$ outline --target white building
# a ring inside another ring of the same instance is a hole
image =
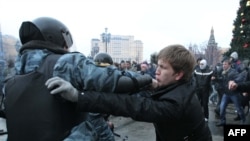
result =
[[[107,52],[112,58],[114,62],[120,63],[121,60],[128,61],[134,61],[139,62],[139,63],[143,61],[143,43],[139,40],[134,40],[134,36],[113,35],[112,35],[109,34],[109,37],[108,42],[105,42],[105,38],[104,41],[99,39],[92,39],[91,42],[91,55],[92,57],[99,52]],[[101,34],[101,39],[103,38]]]

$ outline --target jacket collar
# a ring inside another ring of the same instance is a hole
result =
[[[29,49],[47,49],[52,52],[58,54],[64,54],[69,52],[66,51],[62,48],[52,43],[44,41],[34,40],[29,42],[28,42],[21,47],[19,53],[22,54],[24,50]]]
[[[179,86],[185,84],[183,83],[188,83],[184,81],[178,81],[178,82],[168,85],[164,87],[162,87],[156,90],[156,92],[152,94],[153,98],[155,96],[159,96],[168,92],[174,89]]]

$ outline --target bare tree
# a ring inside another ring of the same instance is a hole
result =
[[[190,42],[189,47],[189,51],[190,49],[191,53],[192,51],[196,59],[201,57],[204,58],[204,54],[205,50],[204,46],[200,45],[199,47],[197,44],[191,44]]]

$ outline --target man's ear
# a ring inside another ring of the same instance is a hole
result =
[[[185,72],[181,71],[175,74],[176,76],[175,75],[175,80],[177,80],[177,81],[181,79],[183,77],[184,73]]]

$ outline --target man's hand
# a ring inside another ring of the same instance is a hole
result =
[[[211,80],[215,80],[217,78],[213,76],[212,75]]]
[[[158,88],[158,81],[156,79],[152,79],[152,84],[151,85],[152,89],[154,89]]]
[[[228,86],[229,90],[235,90],[237,87],[238,86],[237,83],[236,83],[233,81],[229,81],[229,82]]]
[[[73,102],[77,102],[78,100],[78,94],[79,94],[78,90],[71,85],[71,83],[59,77],[53,77],[49,79],[45,82],[45,84],[50,91],[51,94],[61,94],[62,97],[68,100]]]

